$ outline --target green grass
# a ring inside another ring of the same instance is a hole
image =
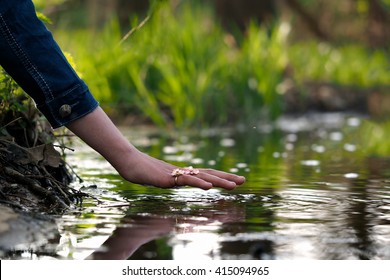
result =
[[[367,120],[363,122],[361,127],[358,132],[359,138],[357,139],[361,139],[361,145],[364,152],[369,155],[383,157],[389,157],[390,153],[390,143],[385,139],[389,139],[390,135],[390,122],[389,120],[381,122],[377,122]]]
[[[333,47],[324,43],[311,42],[307,43],[292,45],[289,49],[289,60],[294,70],[294,76],[295,80],[300,82],[309,81],[325,81],[342,85],[351,85],[361,87],[369,87],[385,85],[389,85],[390,77],[390,59],[389,54],[382,50],[369,50],[361,46],[353,45],[348,45],[337,47]]]
[[[277,93],[278,85],[282,83],[285,77],[286,69],[292,69],[292,78],[298,85],[302,85],[307,81],[323,81],[343,85],[365,87],[387,85],[390,79],[389,56],[382,50],[368,50],[363,47],[353,45],[337,47],[315,42],[287,45],[284,24],[277,25],[270,31],[252,24],[242,42],[235,42],[218,24],[214,17],[212,10],[206,7],[183,2],[175,11],[169,5],[162,5],[157,7],[149,20],[120,45],[123,36],[118,23],[112,20],[103,30],[96,32],[85,30],[70,30],[59,29],[54,32],[61,45],[74,56],[77,66],[93,93],[104,107],[112,107],[124,114],[133,114],[147,117],[156,124],[163,127],[172,124],[179,127],[227,125],[233,123],[247,123],[260,118],[275,119],[282,111],[282,96]]]
[[[29,110],[25,103],[21,97],[23,93],[21,89],[5,71],[0,67],[0,134],[3,127],[8,124],[4,122],[12,121],[12,116],[10,120],[8,118],[11,116],[15,115],[19,112]]]
[[[234,122],[246,121],[263,116],[276,117],[280,110],[280,97],[276,93],[275,88],[280,81],[286,64],[284,43],[277,29],[269,36],[267,31],[254,26],[250,30],[240,49],[228,42],[228,37],[214,19],[212,11],[195,6],[184,5],[174,12],[167,6],[160,7],[146,24],[123,43],[118,45],[122,38],[118,24],[114,21],[107,25],[103,31],[95,35],[85,30],[73,31],[71,36],[58,30],[56,35],[64,49],[69,50],[74,56],[79,69],[94,94],[103,105],[111,103],[120,105],[131,112],[141,112],[146,115],[158,125],[173,123],[179,127],[187,127],[197,124],[203,126],[219,125]]]

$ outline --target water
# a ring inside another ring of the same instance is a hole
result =
[[[329,259],[390,259],[390,161],[388,157],[371,157],[366,154],[356,133],[361,123],[360,118],[334,114],[281,119],[276,125],[256,124],[228,130],[209,130],[183,135],[165,135],[146,129],[124,132],[140,149],[154,156],[185,166],[190,165],[217,168],[247,176],[245,185],[231,192],[214,189],[209,191],[187,188],[164,190],[136,185],[123,181],[107,163],[87,147],[76,143],[76,154],[69,154],[69,160],[86,182],[76,185],[100,200],[86,199],[81,208],[57,219],[59,233],[58,239],[49,241],[47,246],[22,254],[19,258],[94,259]]]

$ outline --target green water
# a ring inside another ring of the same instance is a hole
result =
[[[52,243],[51,258],[80,259],[89,258],[158,259],[390,259],[390,157],[372,157],[365,154],[357,133],[362,119],[335,114],[283,119],[272,125],[259,123],[230,129],[207,130],[169,135],[146,129],[131,131],[123,130],[130,140],[142,150],[156,157],[176,163],[181,166],[211,167],[237,173],[248,177],[245,185],[231,192],[219,190],[204,191],[191,188],[164,190],[131,184],[123,181],[105,161],[87,147],[76,144],[76,153],[68,155],[77,172],[86,180],[79,187],[102,201],[86,199],[81,208],[58,219],[59,239]]]

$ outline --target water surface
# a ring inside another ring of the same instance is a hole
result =
[[[57,219],[59,239],[51,242],[51,254],[43,252],[25,254],[24,258],[105,259],[331,259],[390,259],[390,161],[388,157],[373,157],[365,153],[357,133],[362,120],[357,117],[334,114],[281,119],[274,125],[260,123],[229,129],[214,129],[169,135],[150,129],[123,130],[130,140],[142,150],[154,156],[183,166],[210,167],[233,172],[248,177],[245,185],[231,192],[217,189],[206,191],[190,188],[166,190],[136,185],[123,181],[108,164],[86,146],[75,143],[77,151],[68,158],[85,182],[75,185],[98,199],[87,198],[81,208]]]

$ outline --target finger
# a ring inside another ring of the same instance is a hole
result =
[[[237,187],[237,183],[232,180],[228,180],[205,172],[201,172],[198,174],[194,176],[197,177],[207,182],[211,183],[214,187],[218,187],[223,188],[229,190],[235,189]]]
[[[231,190],[235,189],[237,186],[236,182],[226,180],[206,173],[201,174],[200,172],[198,175],[184,175],[177,177],[176,183],[178,183],[175,185],[182,186],[186,185],[188,186],[197,187],[202,189],[207,190],[211,189],[213,187],[217,187],[222,188],[227,190]]]
[[[213,186],[213,184],[204,180],[193,175],[183,175],[176,177],[176,186],[188,186],[200,188],[204,190],[208,190],[212,188]]]
[[[245,178],[245,177],[230,173],[213,169],[200,169],[201,173],[199,174],[204,173],[210,174],[223,179],[234,182],[238,185],[240,185],[244,183],[246,179]]]

